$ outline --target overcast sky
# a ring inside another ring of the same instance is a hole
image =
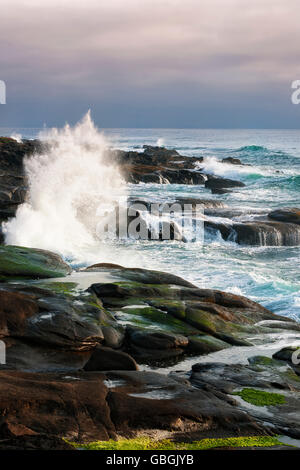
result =
[[[296,128],[300,128],[300,105],[291,105],[291,82],[300,78],[300,0],[49,0],[1,0],[0,49],[0,80],[5,80],[7,87],[7,105],[0,105],[0,126],[40,127],[45,123],[50,126],[76,121],[90,108],[98,125],[105,127],[147,127]]]

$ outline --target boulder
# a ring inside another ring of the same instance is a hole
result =
[[[184,353],[199,354],[215,351],[233,346],[249,347],[257,334],[264,334],[265,340],[276,331],[297,331],[298,324],[292,321],[287,322],[285,318],[275,315],[260,305],[244,297],[210,289],[200,289],[166,273],[159,273],[145,270],[125,269],[117,265],[104,265],[99,264],[87,269],[102,272],[109,272],[117,277],[115,282],[94,283],[89,290],[96,294],[105,308],[109,309],[126,330],[126,344],[130,353],[137,361],[149,364],[161,364],[170,359],[178,360]]]
[[[0,289],[0,335],[6,346],[6,364],[0,367],[5,368],[32,371],[72,371],[81,369],[90,358],[92,350],[100,343],[117,348],[123,346],[125,335],[124,329],[99,303],[95,295],[73,291],[70,283],[58,283],[51,281],[47,290],[42,284],[2,283]]]
[[[281,208],[283,209],[278,209],[269,213],[268,216],[270,219],[275,220],[281,222],[291,223],[300,225],[300,209],[298,208]]]
[[[258,246],[296,246],[300,245],[300,227],[296,224],[276,222],[260,221],[256,221],[241,223],[230,223],[205,221],[204,225],[206,229],[220,232],[224,240],[235,242],[239,244]]]
[[[64,373],[58,374],[48,374],[28,373],[16,371],[0,371],[0,415],[2,416],[0,428],[0,438],[11,436],[44,434],[60,438],[89,440],[108,439],[115,436],[115,427],[110,418],[110,411],[107,401],[108,389],[104,384],[105,376],[100,374],[86,373],[68,375]]]
[[[243,182],[215,176],[211,175],[208,175],[208,178],[204,186],[210,189],[220,189],[238,187],[244,187],[245,185]]]
[[[38,314],[39,310],[38,304],[31,296],[20,293],[11,292],[3,290],[0,290],[0,337],[9,336],[16,336],[24,334],[27,319]]]
[[[197,335],[189,337],[189,342],[187,350],[188,353],[203,355],[218,351],[229,348],[231,345],[219,339],[212,336],[202,334],[204,335]]]
[[[24,172],[23,162],[25,155],[31,155],[42,148],[42,144],[38,141],[25,140],[20,143],[11,138],[4,137],[0,137],[0,223],[14,216],[19,205],[25,201],[27,188],[27,181]]]
[[[229,194],[233,192],[234,191],[228,190],[230,189],[218,188],[209,188],[211,189],[211,193],[214,194],[221,195],[225,194]]]
[[[129,436],[140,435],[141,431],[150,434],[159,430],[167,430],[172,432],[173,437],[186,435],[189,440],[195,437],[206,437],[208,432],[212,435],[267,435],[267,431],[244,412],[237,409],[223,392],[217,395],[214,391],[196,389],[186,381],[179,381],[174,377],[152,372],[133,371],[89,372],[78,372],[67,375],[63,373],[49,374],[28,373],[13,371],[0,371],[0,413],[2,417],[0,427],[0,439],[24,439],[38,442],[40,435],[47,435],[49,440],[63,438],[73,441],[82,442],[113,439],[118,435]],[[60,440],[53,447],[57,445],[60,449]]]
[[[157,331],[159,332],[154,331],[142,330],[128,327],[127,332],[130,338],[130,341],[135,345],[147,349],[161,350],[186,347],[188,344],[188,339],[184,336],[169,334],[163,332]]]
[[[133,358],[128,354],[124,352],[115,350],[107,347],[97,346],[93,351],[91,357],[85,365],[83,370],[90,371],[98,371],[121,370],[138,370],[137,364]]]
[[[109,272],[116,276],[121,278],[139,282],[146,284],[169,284],[186,287],[195,287],[192,283],[180,277],[173,274],[159,271],[140,268],[129,268],[114,264],[108,263],[97,263],[86,268],[83,272]]]
[[[0,246],[0,279],[19,278],[21,277],[35,279],[42,278],[61,277],[71,273],[72,269],[69,265],[65,263],[59,255],[45,250],[13,246]]]
[[[222,159],[222,163],[226,163],[234,165],[243,165],[243,164],[240,159],[231,157],[227,157]]]
[[[75,314],[71,314],[53,311],[55,312],[50,312],[42,313],[28,320],[22,338],[32,342],[36,342],[40,344],[71,351],[87,351],[93,349],[104,340],[104,336],[99,325],[94,324],[83,321]]]

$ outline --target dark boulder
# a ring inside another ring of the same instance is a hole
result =
[[[22,337],[32,342],[36,342],[43,345],[48,345],[57,348],[61,348],[66,350],[83,351],[87,351],[92,349],[105,339],[100,326],[82,320],[75,314],[71,314],[53,311],[55,312],[50,312],[42,313],[28,320],[25,331]]]
[[[156,349],[160,350],[186,347],[188,344],[188,339],[185,337],[180,335],[168,334],[163,332],[157,331],[141,330],[133,328],[128,327],[127,332],[130,338],[130,342],[137,346],[141,347],[145,349]]]
[[[90,371],[98,371],[121,370],[138,370],[138,367],[134,359],[128,354],[124,352],[115,350],[107,347],[97,346],[93,351],[91,357],[85,365],[83,370]]]
[[[222,163],[226,163],[234,165],[243,165],[243,164],[240,159],[231,157],[227,157],[222,159]]]
[[[300,245],[300,229],[296,224],[262,221],[257,221],[241,223],[229,223],[205,221],[205,228],[210,231],[212,230],[220,232],[224,240],[228,241],[232,241],[240,244],[258,246],[296,246]]]
[[[190,380],[193,385],[200,389],[211,389],[217,393],[226,393],[229,398],[236,400],[236,407],[264,424],[277,434],[282,434],[299,439],[300,435],[299,395],[300,387],[299,377],[288,363],[263,356],[255,356],[248,358],[249,364],[233,364],[201,362],[193,366]]]
[[[36,152],[41,151],[43,145],[38,141],[25,140],[20,143],[11,138],[4,137],[0,137],[0,223],[15,215],[18,205],[22,204],[25,201],[27,188],[27,181],[24,172],[24,157],[29,156]]]
[[[69,374],[37,374],[12,371],[0,371],[0,415],[2,416],[0,428],[0,439],[16,439],[21,436],[28,441],[38,440],[40,435],[47,435],[49,440],[62,438],[79,442],[114,439],[119,435],[134,436],[143,431],[148,433],[164,430],[171,431],[173,436],[185,434],[189,436],[197,434],[198,438],[207,437],[207,432],[213,435],[266,435],[267,431],[253,419],[233,405],[224,393],[217,394],[212,390],[202,390],[192,387],[187,381],[183,382],[169,376],[152,372],[132,371],[113,371],[105,373],[93,372],[84,372]],[[61,448],[60,440],[56,442],[56,445]]]
[[[220,189],[238,187],[244,187],[245,185],[243,182],[229,179],[215,176],[212,175],[208,175],[208,178],[204,186],[210,189]]]
[[[221,195],[225,194],[229,194],[233,192],[232,191],[227,189],[221,188],[211,188],[211,193],[214,194]]]
[[[0,337],[7,336],[16,336],[24,334],[27,319],[38,314],[39,310],[38,304],[31,296],[20,293],[11,292],[3,290],[0,290]]]
[[[298,208],[282,208],[284,209],[280,209],[270,212],[268,215],[269,218],[277,221],[289,223],[292,223],[300,225],[300,209]]]

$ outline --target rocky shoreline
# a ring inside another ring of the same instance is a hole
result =
[[[175,275],[146,269],[135,269],[101,262],[76,272],[56,254],[42,250],[3,245],[0,250],[0,338],[6,348],[6,363],[0,366],[0,448],[72,449],[70,442],[85,443],[93,441],[146,436],[155,440],[166,438],[176,442],[191,442],[218,438],[280,435],[300,440],[300,368],[290,360],[296,344],[300,346],[300,324],[292,320],[276,315],[262,306],[244,297],[208,288],[202,289]],[[113,161],[117,163],[128,183],[148,182],[164,184],[202,184],[217,194],[233,190],[243,191],[244,183],[204,174],[201,170],[201,159],[180,156],[176,151],[146,146],[143,153],[113,151]],[[235,242],[256,245],[300,245],[299,208],[289,208],[258,215],[258,220],[234,223],[229,227],[222,222],[206,220],[206,230],[219,230],[225,240],[236,234]],[[12,139],[0,138],[0,223],[14,215],[18,206],[26,199],[27,184],[23,166],[24,156],[40,151],[41,143],[37,141],[18,143]],[[225,212],[233,219],[239,215],[219,200],[203,201],[205,215],[223,218]],[[273,448],[291,449],[283,441]],[[232,358],[231,364],[221,360],[224,353]],[[241,165],[241,161],[227,161],[227,165]],[[193,364],[188,370],[183,366],[187,359]]]
[[[244,209],[231,208],[220,199],[202,200],[193,197],[188,200],[179,200],[174,202],[193,204],[202,204],[205,217],[204,226],[207,235],[219,233],[225,241],[233,241],[241,245],[258,246],[300,246],[300,208],[289,208],[251,213]],[[145,145],[142,152],[113,150],[107,150],[109,163],[117,165],[124,179],[129,183],[146,183],[196,185],[204,186],[217,196],[234,191],[242,191],[245,186],[243,182],[208,174],[201,168],[203,157],[189,157],[180,155],[177,151],[164,148]],[[37,140],[30,141],[26,140],[19,143],[13,139],[0,137],[0,223],[4,222],[14,216],[19,205],[26,200],[28,185],[24,171],[24,158],[40,152],[47,145]],[[243,166],[242,161],[231,157],[222,160],[224,164]],[[0,241],[5,239],[0,229]],[[152,201],[142,201],[148,205]]]

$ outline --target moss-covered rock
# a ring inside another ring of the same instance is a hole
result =
[[[241,448],[264,447],[266,448],[283,445],[277,437],[267,436],[248,436],[244,437],[213,438],[196,441],[188,443],[186,442],[176,442],[169,439],[159,440],[155,440],[147,437],[143,437],[131,439],[125,439],[101,441],[86,443],[70,443],[76,448],[87,450],[207,450],[217,448]]]
[[[280,394],[267,392],[250,388],[245,388],[240,391],[233,394],[238,395],[245,401],[256,406],[262,406],[281,405],[286,403],[286,400],[284,396]]]
[[[198,335],[189,337],[189,343],[187,351],[191,353],[202,354],[207,354],[225,349],[230,347],[231,345],[219,339],[209,335]]]
[[[135,325],[139,327],[148,328],[176,334],[197,334],[197,329],[192,327],[178,319],[160,310],[150,306],[129,306],[131,305],[125,307],[117,312],[117,317],[128,324]]]
[[[0,280],[6,280],[12,278],[20,279],[21,278],[30,278],[32,279],[61,277],[70,274],[72,270],[68,264],[64,262],[60,256],[49,251],[37,249],[14,246],[0,246]]]

